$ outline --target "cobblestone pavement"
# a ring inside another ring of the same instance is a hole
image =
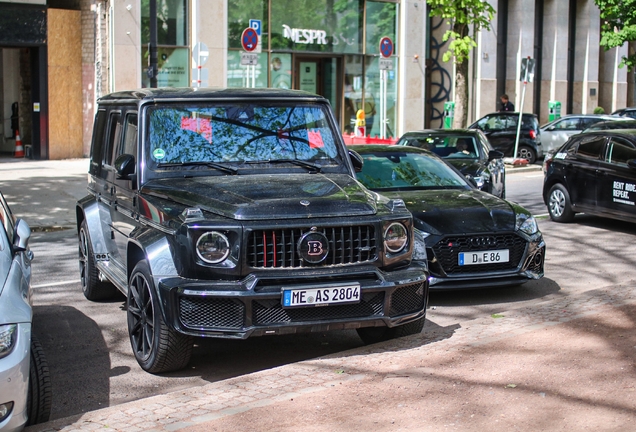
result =
[[[575,297],[566,296],[539,303],[531,307],[502,313],[498,315],[464,322],[450,328],[425,329],[421,334],[336,354],[324,358],[305,361],[218,382],[107,408],[26,428],[27,432],[114,430],[131,432],[140,431],[172,431],[185,430],[260,407],[265,407],[303,395],[328,391],[338,386],[350,386],[367,378],[386,366],[377,366],[399,362],[408,358],[421,358],[436,351],[448,353],[469,347],[477,347],[516,338],[534,331],[547,329],[595,314],[610,307],[619,307],[636,303],[636,297],[631,284],[612,286],[588,291]]]

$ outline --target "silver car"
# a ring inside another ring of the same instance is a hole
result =
[[[26,426],[46,421],[49,417],[51,404],[51,387],[48,367],[41,346],[32,335],[32,316],[31,262],[33,255],[28,246],[31,231],[26,221],[14,218],[4,198],[0,192],[0,431],[18,431]]]
[[[618,117],[611,115],[589,114],[569,114],[544,125],[540,127],[541,133],[541,137],[544,153],[548,153],[557,149],[563,145],[571,135],[580,133],[585,129],[598,122],[606,120],[616,120]]]

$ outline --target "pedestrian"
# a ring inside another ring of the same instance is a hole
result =
[[[510,111],[511,112],[515,111],[514,104],[511,103],[507,94],[504,94],[500,96],[501,105],[500,112],[506,111]]]

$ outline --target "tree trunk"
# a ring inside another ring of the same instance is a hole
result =
[[[467,128],[468,100],[469,96],[468,85],[468,59],[456,64],[455,89],[455,109],[453,125],[454,128]]]

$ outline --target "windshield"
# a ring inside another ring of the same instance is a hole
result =
[[[407,137],[398,144],[426,149],[436,154],[441,157],[448,158],[477,158],[478,154],[474,137],[463,135],[431,135],[427,136],[411,136]]]
[[[328,120],[326,107],[319,104],[270,105],[247,103],[222,103],[224,104],[155,106],[148,109],[149,126],[148,133],[149,159],[153,165],[235,162],[243,162],[293,160],[310,161],[326,164],[338,156],[337,146]]]
[[[469,188],[463,177],[439,159],[420,153],[402,152],[397,150],[392,152],[382,151],[375,153],[365,153],[361,154],[364,164],[361,172],[357,173],[356,178],[367,187],[372,190],[395,189],[428,189],[451,188]]]

